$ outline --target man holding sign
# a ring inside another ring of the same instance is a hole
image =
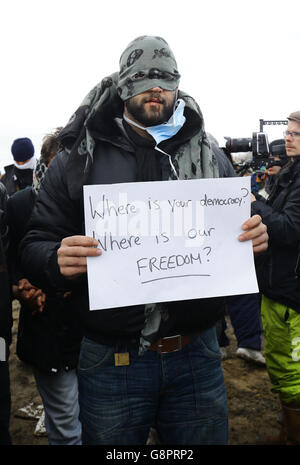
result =
[[[120,59],[120,71],[104,79],[86,97],[61,134],[61,141],[64,151],[56,156],[45,178],[31,223],[31,230],[23,241],[22,254],[23,263],[33,283],[66,291],[72,289],[70,304],[74,309],[74,318],[81,318],[85,336],[82,345],[79,367],[79,392],[84,444],[145,444],[151,426],[155,423],[161,442],[167,444],[225,444],[227,440],[227,404],[219,350],[214,325],[223,313],[223,297],[157,302],[155,297],[148,303],[90,311],[87,281],[87,257],[105,256],[96,238],[85,236],[82,201],[83,186],[157,181],[188,180],[223,177],[205,132],[202,114],[196,102],[189,96],[178,89],[180,76],[174,55],[164,38],[143,36],[134,40],[125,50]],[[241,225],[240,241],[252,241],[254,252],[265,251],[268,237],[260,218],[257,214]],[[122,210],[114,209],[118,214],[131,212],[135,207],[129,203]],[[138,239],[130,239],[132,245],[139,246]],[[140,260],[140,271],[146,263]],[[110,236],[111,247],[116,246]],[[97,286],[101,289],[101,275]],[[113,210],[113,206],[107,203],[107,208]],[[92,213],[101,215],[95,208]]]

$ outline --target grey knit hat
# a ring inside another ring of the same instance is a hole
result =
[[[176,90],[179,83],[180,75],[177,69],[177,64],[174,56],[167,42],[162,37],[144,36],[140,36],[130,43],[122,54],[120,60],[120,68],[118,82],[118,93],[123,101],[148,90],[154,87],[160,87],[166,90]]]
[[[300,111],[296,111],[298,112],[294,112],[290,114],[287,118],[288,120],[295,121],[299,123],[300,123]]]

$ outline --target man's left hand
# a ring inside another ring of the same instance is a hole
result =
[[[238,238],[241,241],[252,240],[253,251],[257,254],[265,251],[268,247],[268,238],[267,227],[262,222],[262,218],[258,215],[254,215],[242,225],[242,228],[245,232],[241,234]]]

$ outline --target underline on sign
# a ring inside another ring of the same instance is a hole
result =
[[[152,282],[161,280],[177,278],[194,277],[209,277],[212,275],[208,274],[191,274],[187,275],[181,275],[175,276],[163,277],[150,280],[142,282],[140,283],[143,284],[144,284]]]

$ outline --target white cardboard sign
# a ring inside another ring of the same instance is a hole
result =
[[[102,255],[87,258],[90,310],[96,310],[150,303],[233,295],[258,292],[251,241],[239,242],[238,237],[242,232],[241,226],[250,216],[250,177],[177,181],[168,181],[84,186],[84,199],[86,235],[97,238]]]

